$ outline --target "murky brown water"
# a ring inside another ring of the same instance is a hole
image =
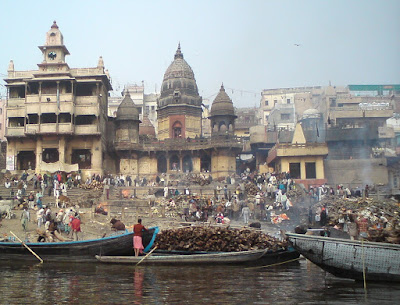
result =
[[[241,266],[224,266],[214,267],[202,266],[194,267],[184,266],[180,267],[166,266],[141,266],[136,268],[132,266],[89,264],[52,264],[36,265],[0,263],[0,304],[147,304],[292,304],[396,304],[400,297],[400,284],[384,284],[368,283],[368,294],[365,295],[362,283],[340,279],[331,276],[312,264],[302,261],[270,268],[258,269],[247,269]]]

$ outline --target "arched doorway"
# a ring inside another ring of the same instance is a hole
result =
[[[180,160],[178,156],[177,155],[173,155],[170,159],[170,170],[174,170],[176,171],[180,170]]]
[[[200,160],[200,167],[202,172],[210,172],[211,170],[211,158],[207,155],[203,156],[202,156]]]
[[[182,168],[183,166],[183,172],[192,172],[193,170],[193,166],[192,159],[190,155],[186,155],[183,159],[182,161],[183,163]]]
[[[181,138],[182,136],[182,126],[181,122],[177,121],[173,124],[172,129],[172,137],[175,138]]]
[[[165,156],[159,156],[157,160],[157,169],[158,173],[166,173],[167,171],[167,161]]]

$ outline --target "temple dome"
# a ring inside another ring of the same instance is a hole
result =
[[[321,113],[316,109],[314,108],[310,108],[306,110],[303,113],[302,118],[304,119],[315,118],[319,118],[321,117]]]
[[[116,118],[118,120],[134,120],[139,121],[139,112],[130,96],[128,90],[125,94],[124,98],[119,106],[117,111]]]
[[[185,60],[179,44],[173,61],[167,69],[164,75],[159,102],[159,107],[163,107],[172,104],[185,104],[197,106],[201,107],[202,100],[199,95],[197,86],[193,71],[189,64]]]
[[[213,102],[210,113],[210,116],[222,115],[224,116],[228,115],[231,116],[235,116],[235,114],[232,100],[230,98],[225,91],[224,87],[222,84],[219,92]]]

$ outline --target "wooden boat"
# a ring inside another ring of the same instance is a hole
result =
[[[212,265],[219,264],[239,264],[260,259],[267,250],[250,250],[252,251],[230,252],[220,252],[201,254],[193,254],[189,255],[181,254],[166,254],[156,253],[149,256],[142,261],[142,264],[163,264],[167,265],[174,264],[207,264]],[[106,256],[96,255],[96,259],[103,263],[108,263],[129,264],[133,265],[138,263],[144,256],[134,257],[136,256]]]
[[[308,259],[328,272],[339,277],[363,280],[364,272],[367,280],[376,281],[400,281],[400,245],[384,243],[361,241],[356,241],[326,237],[311,236],[301,234],[287,233],[288,239],[295,249]]]
[[[90,261],[97,262],[95,255],[133,255],[133,232],[122,233],[111,236],[98,239],[87,240],[66,242],[35,242],[37,243],[26,242],[26,245],[30,248],[46,262],[49,261],[66,262],[75,261],[73,262]],[[0,260],[37,260],[37,258],[30,253],[20,242],[0,242]],[[155,237],[159,230],[158,227],[154,227],[143,233],[143,244],[146,250],[150,249],[154,243]]]

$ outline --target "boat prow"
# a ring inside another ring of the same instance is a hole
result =
[[[330,238],[291,233],[286,233],[287,237],[295,249],[312,262],[328,272],[338,277],[349,278],[357,280],[362,280],[365,272],[366,279],[370,281],[400,281],[400,245],[384,243],[361,241],[355,241],[344,239]]]

